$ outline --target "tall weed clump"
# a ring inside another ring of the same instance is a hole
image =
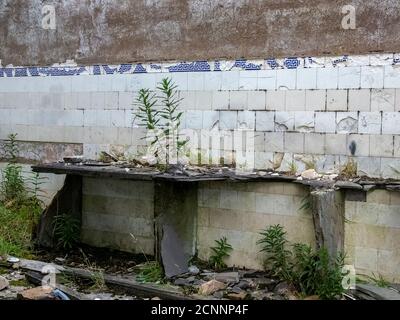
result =
[[[19,152],[16,134],[10,134],[4,144],[4,159],[8,161],[6,167],[1,171],[0,198],[0,255],[6,255],[29,256],[32,248],[32,238],[33,230],[35,230],[38,219],[42,210],[42,201],[38,198],[43,193],[40,187],[43,182],[39,175],[35,174],[30,178],[24,178],[22,170],[22,166],[18,164],[18,156]]]
[[[283,227],[279,225],[274,225],[267,228],[260,233],[262,237],[258,242],[261,247],[261,251],[266,254],[265,263],[265,269],[274,277],[292,283],[301,294],[309,296],[316,295],[323,299],[335,299],[340,297],[344,291],[342,283],[345,274],[342,272],[344,264],[344,255],[340,253],[335,257],[330,257],[327,249],[323,247],[315,251],[310,245],[298,243],[290,245],[286,237],[286,233]]]

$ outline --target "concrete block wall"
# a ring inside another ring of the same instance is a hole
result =
[[[382,276],[388,281],[399,283],[400,279],[400,274],[399,270],[400,262],[400,194],[397,192],[393,192],[385,190],[375,190],[368,193],[366,202],[361,202],[345,201],[345,214],[348,221],[345,225],[345,249],[348,255],[348,263],[354,265],[358,273],[377,277]]]
[[[154,256],[154,187],[152,182],[140,182],[105,179],[85,178],[83,180],[83,192],[82,225],[81,236],[83,243],[99,247],[106,247],[134,253],[143,253]]]
[[[22,68],[0,68],[0,139],[4,139],[11,132],[17,133],[20,140],[46,143],[83,144],[83,155],[92,158],[98,157],[99,151],[115,148],[125,151],[133,156],[144,151],[147,143],[143,140],[146,132],[134,122],[136,108],[134,101],[141,87],[156,90],[157,84],[163,77],[170,77],[178,86],[184,112],[183,129],[197,133],[199,137],[212,129],[220,130],[228,142],[220,145],[214,153],[228,164],[234,162],[238,151],[234,143],[229,143],[234,130],[246,128],[255,132],[255,167],[259,169],[276,168],[283,171],[294,161],[299,171],[303,170],[306,162],[313,161],[320,172],[337,171],[353,155],[358,165],[359,174],[387,178],[400,178],[400,130],[397,123],[400,118],[400,68],[397,54],[327,57],[224,61],[183,63],[144,64],[109,66]],[[196,153],[204,154],[207,150],[202,146]],[[349,144],[355,144],[354,154],[350,151]],[[199,158],[194,154],[193,159]]]
[[[311,215],[300,210],[302,199],[308,194],[308,188],[290,183],[240,183],[218,182],[206,182],[200,184],[198,192],[198,220],[197,243],[199,258],[207,260],[211,253],[210,247],[216,246],[215,241],[225,236],[234,249],[227,263],[232,266],[261,269],[263,265],[264,254],[260,252],[261,247],[255,243],[262,237],[258,234],[268,226],[279,224],[285,227],[289,241],[293,243],[300,242],[315,245],[314,229]]]

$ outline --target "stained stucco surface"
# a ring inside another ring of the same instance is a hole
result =
[[[0,58],[4,64],[25,65],[47,65],[73,59],[80,63],[117,63],[141,61],[186,60],[224,58],[259,58],[297,55],[352,54],[381,51],[400,51],[400,2],[396,0],[343,1],[321,0],[273,0],[267,1],[245,0],[139,0],[135,1],[119,0],[73,0],[51,1],[29,0],[0,0]],[[41,8],[45,4],[53,4],[56,9],[56,30],[43,30]],[[341,25],[342,17],[342,5],[354,4],[356,11],[356,30],[344,30]]]

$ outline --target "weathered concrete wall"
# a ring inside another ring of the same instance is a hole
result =
[[[83,199],[83,223],[82,236],[84,242],[94,246],[114,248],[130,252],[139,252],[143,250],[150,255],[157,254],[155,250],[156,234],[155,214],[159,216],[159,227],[168,224],[174,227],[175,234],[181,241],[182,258],[169,252],[169,261],[176,259],[181,263],[197,250],[199,257],[204,260],[208,259],[216,240],[225,236],[234,249],[226,263],[231,266],[262,269],[264,256],[256,242],[261,238],[259,233],[269,226],[279,224],[285,228],[290,243],[307,243],[316,248],[316,236],[311,212],[301,209],[304,199],[309,195],[310,189],[305,186],[288,182],[255,182],[251,183],[231,182],[200,182],[197,191],[197,202],[192,202],[196,197],[192,192],[198,187],[194,185],[185,192],[166,193],[168,200],[154,196],[154,184],[150,182],[136,182],[120,180],[84,178]],[[355,267],[357,274],[365,274],[377,277],[381,276],[388,281],[399,282],[400,248],[400,193],[383,190],[376,190],[368,192],[364,203],[362,197],[346,196],[348,191],[342,190],[344,197],[336,197],[333,205],[343,207],[345,212],[335,209],[341,216],[338,221],[344,218],[344,235],[339,235],[339,241],[344,240],[344,251],[347,257],[346,263]],[[163,200],[155,206],[153,200]],[[131,237],[130,232],[135,236],[136,241]],[[340,242],[337,250],[342,250]]]
[[[106,247],[136,253],[142,253],[154,255],[155,242],[154,237],[154,187],[152,182],[141,182],[123,181],[108,179],[102,180],[91,178],[83,178],[83,185],[82,229],[81,234],[82,241],[87,244],[99,247]]]
[[[232,266],[262,269],[264,254],[260,253],[261,247],[256,244],[261,237],[259,233],[269,226],[279,224],[285,227],[289,241],[293,243],[300,242],[315,245],[315,238],[311,213],[301,211],[302,200],[307,194],[309,188],[291,183],[224,183],[210,182],[201,184],[199,190],[198,231],[198,252],[200,258],[207,260],[211,252],[210,248],[216,245],[215,241],[225,236],[234,249],[227,263]]]
[[[51,0],[44,2],[40,0],[1,0],[0,5],[0,57],[4,64],[25,65],[47,65],[73,59],[80,63],[117,63],[137,61],[180,59],[261,58],[272,56],[286,56],[358,53],[389,51],[400,51],[399,2],[390,0],[339,0],[335,1],[325,0],[272,0],[268,1],[248,0],[233,1],[219,0],[208,1],[190,0],[154,0],[138,1],[94,0],[90,1],[68,0],[59,1]],[[342,29],[342,7],[350,4],[356,7],[356,30],[346,30]],[[42,6],[55,5],[56,15],[56,30],[46,30],[42,28]]]
[[[345,214],[348,221],[345,225],[345,249],[348,255],[348,263],[353,264],[359,274],[366,274],[378,278],[381,274],[387,281],[394,282],[400,282],[400,193],[383,190],[376,190],[368,193],[366,202],[350,201],[345,201]]]

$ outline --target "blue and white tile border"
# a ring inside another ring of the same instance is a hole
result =
[[[352,56],[347,55],[335,57],[290,57],[282,59],[269,58],[262,60],[254,60],[240,59],[228,61],[227,60],[183,62],[153,63],[122,64],[118,65],[100,64],[89,66],[78,66],[74,65],[41,67],[0,67],[0,78],[25,77],[71,76],[88,75],[106,75],[129,74],[152,73],[202,72],[215,72],[236,70],[243,71],[273,70],[278,69],[319,68],[351,67],[352,66],[375,66],[400,65],[400,54],[396,53],[390,54],[375,54]]]

